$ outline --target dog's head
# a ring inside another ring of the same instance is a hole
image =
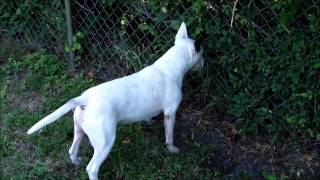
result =
[[[194,40],[188,37],[187,30],[185,23],[183,22],[180,26],[175,38],[175,45],[182,45],[187,47],[189,56],[191,60],[190,64],[192,70],[198,70],[202,68],[204,64],[203,51],[203,46],[202,48],[203,40],[204,39]]]

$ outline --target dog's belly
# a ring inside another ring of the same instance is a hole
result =
[[[119,109],[118,118],[119,122],[124,123],[131,123],[144,120],[144,121],[148,120],[162,112],[162,104],[160,99],[156,97],[151,93],[146,92],[142,95],[140,94],[136,96],[130,96],[133,98],[127,99],[127,100],[123,102],[123,105],[121,109]]]
[[[161,110],[157,110],[159,111],[147,112],[135,113],[123,115],[121,116],[123,117],[119,118],[118,123],[123,124],[129,124],[140,121],[148,121],[152,119],[152,117],[153,117],[161,113]]]

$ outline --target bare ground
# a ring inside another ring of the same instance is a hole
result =
[[[209,154],[210,158],[203,161],[203,166],[210,167],[214,169],[218,169],[229,177],[234,178],[241,173],[246,173],[250,176],[256,179],[263,179],[263,174],[267,172],[284,178],[297,178],[312,179],[320,177],[320,168],[319,164],[320,156],[320,147],[319,143],[313,142],[306,142],[303,147],[298,147],[289,139],[272,144],[268,135],[253,136],[249,137],[241,134],[233,121],[226,118],[221,118],[218,113],[211,109],[204,108],[196,102],[189,99],[183,101],[177,118],[176,127],[176,143],[181,147],[183,152],[190,152],[195,147],[191,147],[187,144],[183,143],[186,138],[197,141],[202,145],[208,145],[213,144],[217,145],[217,149]]]

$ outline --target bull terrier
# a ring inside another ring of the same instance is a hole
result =
[[[183,21],[175,37],[174,45],[161,57],[151,65],[133,74],[98,85],[87,90],[81,95],[70,100],[59,108],[38,122],[29,129],[27,134],[31,134],[56,120],[74,108],[74,138],[69,152],[71,160],[74,164],[79,164],[78,152],[80,144],[85,133],[88,137],[90,142],[94,149],[94,153],[92,158],[86,168],[90,180],[97,180],[100,166],[107,157],[115,141],[116,135],[116,129],[118,124],[127,124],[139,121],[149,121],[155,116],[164,112],[165,144],[169,152],[178,153],[179,149],[174,144],[173,132],[174,128],[176,112],[182,98],[182,85],[184,76],[189,69],[198,69],[202,67],[204,62],[203,55],[203,49],[198,42],[188,37],[187,30],[185,23]]]

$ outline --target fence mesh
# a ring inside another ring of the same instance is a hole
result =
[[[95,69],[103,69],[104,72],[109,72],[110,65],[117,69],[112,73],[117,73],[116,76],[122,75],[145,66],[153,61],[173,44],[175,30],[171,24],[176,22],[175,27],[182,21],[173,9],[177,8],[182,8],[185,13],[189,13],[190,7],[184,7],[182,4],[177,6],[171,7],[173,11],[161,10],[167,12],[160,16],[154,15],[159,12],[151,11],[148,7],[148,3],[141,1],[133,1],[115,2],[111,5],[104,4],[103,1],[85,0],[83,1],[74,1],[72,5],[72,10],[74,18],[74,26],[77,31],[84,32],[86,37],[83,50],[80,55],[83,63],[87,67],[91,66]]]
[[[317,19],[312,20],[314,14],[319,14],[320,0],[308,0],[302,9],[297,13],[297,7],[288,8],[288,12],[282,11],[281,1],[262,0],[258,1],[196,1],[196,3],[189,1],[182,1],[178,3],[174,1],[154,1],[140,0],[128,1],[84,0],[72,0],[71,7],[74,36],[74,43],[80,45],[75,50],[78,68],[86,70],[94,70],[98,76],[104,79],[109,79],[129,74],[146,66],[162,55],[174,43],[174,36],[181,22],[185,21],[189,26],[189,35],[195,38],[201,34],[207,37],[206,56],[208,60],[206,68],[207,73],[201,87],[205,97],[209,96],[217,101],[222,109],[228,109],[230,97],[226,96],[232,91],[232,85],[228,80],[229,73],[217,59],[227,58],[231,61],[236,61],[240,63],[246,59],[250,58],[250,51],[246,52],[242,50],[251,46],[251,37],[255,37],[259,47],[264,47],[268,50],[266,56],[276,56],[281,54],[283,49],[292,41],[292,31],[286,24],[308,35],[311,29],[305,21],[318,21]],[[9,1],[1,6],[1,34],[14,40],[25,43],[31,48],[37,49],[42,48],[66,58],[65,54],[66,38],[66,27],[64,1],[17,0],[19,1]],[[288,97],[284,97],[278,93],[274,93],[265,99],[265,104],[271,104],[276,108],[286,103]],[[314,43],[319,41],[320,31],[314,31],[307,43]],[[257,73],[253,79],[258,79],[261,74]]]
[[[60,55],[64,55],[64,46],[67,36],[66,31],[66,27],[64,9],[64,3],[61,1],[38,1],[20,0],[15,1],[9,1],[5,3],[1,3],[0,8],[0,16],[1,20],[0,25],[1,35],[4,35],[17,42],[25,44],[28,48],[33,49],[45,49],[56,54]]]
[[[273,46],[274,51],[280,47],[282,39],[278,39],[277,28],[283,28],[288,34],[288,39],[290,34],[289,30],[280,21],[279,14],[277,14],[273,8],[274,1],[238,1],[215,2],[205,1],[201,4],[203,12],[195,13],[191,2],[172,3],[166,1],[155,10],[153,2],[143,1],[110,1],[88,0],[71,1],[72,14],[72,18],[74,33],[79,32],[84,33],[84,38],[80,39],[82,48],[78,55],[82,65],[99,69],[103,69],[108,68],[109,64],[113,65],[118,63],[137,70],[153,61],[158,57],[173,44],[174,36],[177,28],[183,20],[188,22],[192,25],[194,21],[189,17],[204,16],[202,20],[211,23],[216,20],[219,20],[221,30],[230,29],[230,22],[232,19],[232,8],[236,2],[234,18],[234,37],[232,47],[226,51],[218,53],[227,54],[236,52],[238,48],[242,48],[243,44],[249,42],[245,34],[248,26],[244,26],[242,22],[237,21],[241,14],[237,14],[237,10],[244,8],[249,8],[253,12],[250,24],[262,38],[261,46]],[[31,48],[39,49],[43,48],[60,55],[65,52],[66,40],[66,27],[64,1],[39,1],[19,0],[5,3],[1,5],[2,16],[1,14],[1,33],[17,41],[26,43]],[[306,17],[311,9],[315,8],[319,9],[319,0],[311,0],[309,6],[300,13],[297,19]],[[209,41],[216,41],[213,34],[206,34]],[[119,75],[125,73],[120,68]],[[299,24],[298,28],[303,28],[303,24]],[[269,43],[274,40],[277,43]],[[280,23],[280,27],[275,25]],[[234,58],[239,58],[240,54]],[[210,50],[210,53],[215,53]]]

